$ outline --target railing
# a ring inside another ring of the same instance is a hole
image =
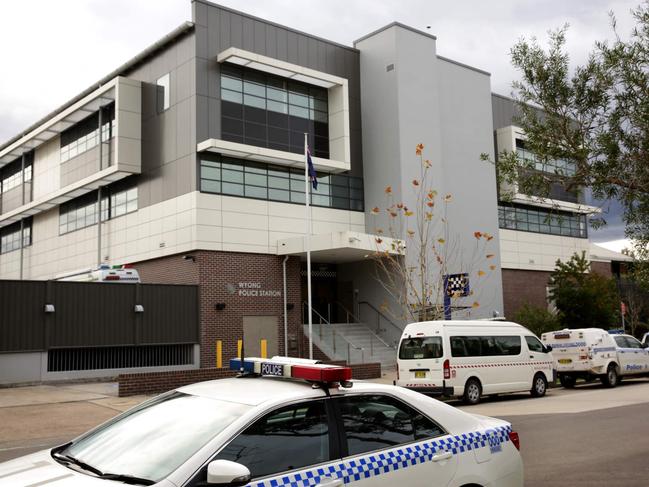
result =
[[[360,315],[362,314],[360,310],[361,306],[364,306],[373,311],[376,317],[375,322],[377,336],[385,336],[389,342],[392,343],[391,347],[396,348],[403,332],[403,329],[396,324],[382,312],[369,302],[365,301],[361,301],[358,303],[359,311],[359,321],[362,319]],[[363,322],[369,325],[371,320],[363,320]]]
[[[326,354],[333,358],[345,359],[348,364],[357,363],[365,363],[365,349],[355,344],[340,334],[335,331],[330,322],[317,311],[312,308],[311,310],[313,314],[317,318],[317,322],[313,322],[313,333],[317,335],[320,341],[319,348]],[[303,302],[304,315],[308,316],[308,304]],[[373,355],[373,342],[370,343],[370,356]]]
[[[371,329],[368,323],[366,323],[360,319],[357,315],[350,311],[341,303],[337,301],[335,303],[344,313],[346,317],[346,323],[362,323],[369,326],[367,327],[371,333],[370,338],[370,342],[373,356],[373,349],[374,339],[376,339],[382,343],[385,346],[389,348],[395,348],[384,340],[379,334],[380,330],[378,328],[376,331]]]

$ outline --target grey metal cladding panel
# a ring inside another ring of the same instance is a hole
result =
[[[184,343],[199,343],[198,286],[166,286],[141,284],[141,304],[143,305],[141,342],[143,344]]]
[[[33,281],[14,281],[2,280],[0,284],[0,352],[11,352],[44,350],[45,316],[43,311],[45,303],[45,283]]]
[[[492,103],[493,125],[494,130],[516,124],[515,118],[519,115],[519,111],[516,106],[516,102],[508,98],[492,94]]]
[[[310,67],[314,68],[318,70],[323,70],[324,66],[319,64],[318,59],[319,61],[318,54],[318,43],[319,41],[313,38],[308,37],[306,38],[307,44],[307,61]]]
[[[242,17],[243,33],[243,49],[250,51],[255,51],[254,40],[254,27],[255,21],[246,17]]]
[[[277,29],[273,29],[269,27],[265,29],[265,37],[266,55],[273,58],[278,59],[277,35],[278,31]]]
[[[233,46],[238,47],[242,45],[242,30],[240,29],[236,32],[232,25],[232,17],[229,12],[222,11],[219,20],[219,30],[218,35],[220,50],[221,50],[231,42]]]
[[[243,19],[241,16],[228,13],[230,20],[231,32],[229,41],[233,47],[245,48],[244,39],[244,28]],[[217,55],[221,51],[229,47],[226,43],[229,39],[224,39],[222,44],[217,51],[212,54]],[[210,51],[214,46],[210,45]]]
[[[298,36],[295,32],[286,31],[287,39],[287,61],[294,64],[299,64],[298,47]]]
[[[288,33],[286,30],[278,29],[269,29],[267,30],[275,32],[277,40],[277,59],[288,61],[289,56],[288,39]]]
[[[263,52],[268,53],[266,39],[266,25],[259,21],[253,21],[254,29],[254,52]]]
[[[55,282],[53,287],[55,310],[50,336],[49,347],[56,348],[90,346],[108,346],[134,343],[135,323],[135,285],[126,284],[62,282]]]
[[[298,34],[297,37],[298,57],[297,64],[304,66],[309,66],[308,45],[308,38],[304,36]]]

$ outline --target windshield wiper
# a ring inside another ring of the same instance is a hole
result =
[[[134,476],[124,474],[102,473],[99,477],[103,479],[118,481],[128,484],[143,485],[152,485],[156,482],[150,479],[141,478]]]
[[[69,455],[62,455],[59,453],[53,453],[52,456],[56,459],[64,462],[73,464],[98,476],[102,476],[104,474],[100,470],[76,458]]]

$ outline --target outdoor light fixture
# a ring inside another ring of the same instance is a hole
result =
[[[55,308],[53,304],[45,304],[44,308],[44,312],[47,313],[53,313],[55,312]]]
[[[225,303],[216,303],[215,307],[217,311],[221,311],[225,309],[226,305]]]
[[[183,260],[192,260],[190,261],[194,262],[196,261],[196,257],[193,255],[185,255],[181,258],[183,258]]]
[[[136,304],[134,307],[134,312],[137,313],[142,313],[144,312],[144,308],[143,305],[140,304]]]

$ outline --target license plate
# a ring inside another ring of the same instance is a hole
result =
[[[283,365],[274,363],[261,363],[261,375],[276,376],[280,376],[280,377],[284,375]]]
[[[569,364],[573,361],[570,359],[560,359],[559,358],[558,363],[563,364]]]
[[[415,374],[415,378],[417,379],[421,379],[425,378],[426,374],[425,371],[416,371]]]

